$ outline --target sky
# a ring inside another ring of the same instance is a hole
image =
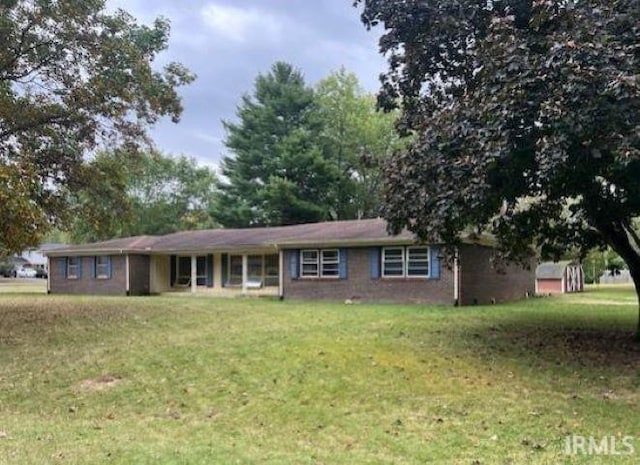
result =
[[[342,66],[348,71],[355,72],[365,90],[373,92],[378,91],[378,76],[385,68],[384,58],[379,54],[377,44],[379,33],[367,31],[360,21],[359,10],[352,6],[351,0],[107,0],[108,9],[123,8],[143,23],[151,23],[157,16],[164,16],[171,21],[171,35],[168,50],[158,57],[157,64],[161,65],[171,61],[178,61],[198,76],[195,82],[180,89],[184,110],[181,120],[177,125],[166,119],[157,124],[150,133],[158,148],[167,153],[192,157],[199,163],[217,168],[220,160],[227,152],[224,146],[224,132],[222,120],[233,121],[242,95],[252,93],[256,75],[267,73],[275,61],[286,61],[301,70],[308,84],[312,85]]]

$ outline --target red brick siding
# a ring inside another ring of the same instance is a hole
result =
[[[114,295],[126,295],[125,268],[125,257],[121,255],[111,257],[112,274],[110,279],[97,279],[92,277],[93,260],[94,256],[80,257],[82,264],[82,276],[78,279],[66,279],[65,274],[64,262],[66,264],[66,257],[51,257],[49,269],[50,281],[50,293],[77,294]]]
[[[493,250],[489,247],[470,245],[464,245],[459,249],[460,267],[461,305],[486,304],[516,300],[524,298],[526,294],[533,295],[535,288],[535,264],[532,259],[529,269],[523,269],[521,265],[512,264],[505,266],[503,270],[496,269],[492,263]]]
[[[294,299],[321,300],[343,300],[350,299],[355,300],[439,304],[451,305],[454,299],[453,292],[453,272],[441,264],[440,277],[436,279],[402,279],[384,278],[372,279],[370,274],[369,259],[370,248],[347,248],[347,279],[315,279],[303,278],[291,279],[289,264],[286,259],[283,268],[284,297]]]

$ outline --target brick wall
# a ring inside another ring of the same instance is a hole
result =
[[[121,255],[111,256],[111,266],[112,271],[110,279],[97,279],[92,277],[93,260],[94,256],[80,257],[82,264],[82,275],[77,279],[67,279],[65,276],[65,267],[66,261],[65,257],[51,257],[49,269],[50,289],[51,293],[78,294],[113,295],[126,295],[126,288],[125,257]]]
[[[419,303],[452,305],[454,299],[453,294],[453,272],[441,264],[440,277],[436,279],[415,278],[411,279],[399,278],[382,278],[372,279],[370,274],[369,255],[370,248],[347,248],[347,278],[342,280],[336,279],[314,279],[306,278],[292,279],[289,265],[285,259],[284,268],[284,297],[294,299],[321,300],[333,300],[342,301],[347,299],[367,301]]]
[[[529,269],[523,269],[521,265],[512,264],[505,266],[503,270],[496,269],[492,263],[493,250],[488,247],[472,245],[464,245],[459,249],[460,269],[461,305],[486,304],[517,300],[524,298],[526,293],[533,296],[535,288],[535,262],[532,258]]]

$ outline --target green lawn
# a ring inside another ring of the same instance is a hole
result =
[[[21,295],[16,288],[0,290],[0,464],[212,464],[524,464],[589,463],[636,464],[640,462],[640,345],[633,340],[638,310],[632,289],[615,287],[591,291],[581,296],[537,299],[510,305],[456,308],[386,305],[352,305],[240,299],[221,300],[199,297],[104,298],[49,296],[36,292]],[[570,435],[634,437],[634,456],[564,456],[564,439]]]

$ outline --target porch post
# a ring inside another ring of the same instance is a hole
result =
[[[191,291],[192,293],[196,293],[197,289],[197,256],[192,254],[191,259]]]
[[[245,294],[247,293],[248,270],[248,258],[247,254],[243,254],[242,257],[242,293]]]
[[[283,250],[279,250],[279,264],[278,268],[279,282],[279,297],[282,299],[284,296],[284,252]]]

